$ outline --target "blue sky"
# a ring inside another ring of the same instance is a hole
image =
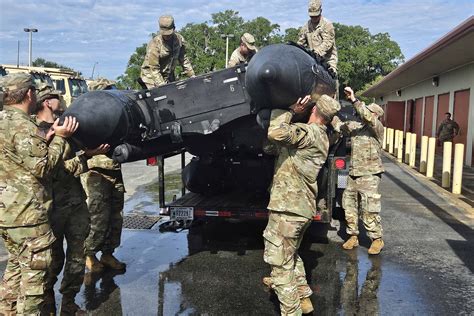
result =
[[[223,0],[215,1],[193,0],[144,0],[140,1],[124,0],[0,0],[0,63],[15,64],[17,57],[17,41],[20,40],[20,64],[28,64],[28,40],[23,28],[31,26],[40,30],[33,35],[33,59],[40,57],[69,66],[82,72],[84,76],[90,77],[94,63],[98,62],[95,74],[113,79],[123,73],[129,58],[136,48],[149,40],[149,34],[157,30],[157,18],[163,14],[173,14],[178,28],[190,22],[199,23],[210,19],[211,14],[228,9],[237,10],[246,21],[261,15],[281,26],[281,30],[291,27],[300,27],[307,19],[307,0]],[[372,33],[387,32],[399,43],[406,58],[410,58],[431,44],[474,13],[474,0],[397,0],[323,0],[323,15],[335,22],[351,25],[361,25],[369,29]]]

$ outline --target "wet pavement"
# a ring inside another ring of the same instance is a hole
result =
[[[317,315],[474,315],[474,224],[470,216],[465,216],[417,179],[387,159],[385,165],[387,172],[382,180],[381,188],[383,209],[382,214],[386,246],[380,256],[368,257],[367,251],[370,241],[361,235],[361,246],[355,251],[343,251],[340,246],[345,236],[343,227],[337,225],[328,232],[328,238],[315,238],[320,227],[312,227],[302,245],[301,254],[305,264],[309,283],[315,293],[311,298]],[[85,284],[77,298],[78,303],[92,315],[279,315],[278,299],[261,284],[262,277],[268,275],[270,269],[263,261],[263,243],[261,235],[265,222],[214,222],[198,223],[189,230],[162,233],[155,227],[149,230],[123,230],[122,247],[116,251],[116,256],[127,263],[127,271],[123,274],[115,274],[109,271],[99,275],[86,275]],[[129,212],[134,212],[140,205],[145,213],[156,212],[154,182],[135,187],[127,202]]]

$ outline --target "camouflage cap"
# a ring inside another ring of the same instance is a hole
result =
[[[175,27],[174,18],[170,15],[164,15],[159,18],[159,22],[160,34],[163,35],[170,35],[174,33]]]
[[[380,117],[384,115],[384,110],[379,105],[375,103],[372,103],[367,106],[367,107],[371,112],[377,114],[379,118]]]
[[[1,77],[0,80],[0,86],[3,91],[15,91],[31,87],[34,87],[36,90],[36,86],[35,82],[30,74],[24,73],[13,73],[15,74],[11,74]]]
[[[60,90],[55,90],[53,87],[46,83],[43,83],[38,86],[37,98],[37,102],[42,102],[47,99],[50,98],[57,97],[59,100],[62,93]]]
[[[322,5],[321,0],[310,0],[309,4],[308,11],[310,17],[315,16],[320,16],[322,11],[321,9]]]
[[[115,81],[104,78],[100,78],[98,79],[93,81],[88,84],[88,89],[92,91],[97,90],[105,90],[106,88],[115,84]]]
[[[327,95],[322,95],[318,100],[316,104],[316,106],[320,112],[322,114],[326,116],[330,119],[332,119],[337,112],[341,109],[341,107],[338,101],[331,97]]]
[[[249,50],[256,51],[255,40],[254,36],[249,33],[244,33],[241,38],[241,41],[246,45]]]

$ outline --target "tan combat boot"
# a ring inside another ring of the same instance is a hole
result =
[[[344,249],[349,250],[353,249],[354,248],[359,246],[358,237],[356,236],[351,236],[342,246]]]
[[[99,273],[103,271],[104,269],[104,265],[100,262],[99,262],[95,256],[96,255],[87,255],[86,258],[86,264],[85,262],[86,267],[90,272],[95,273]]]
[[[300,303],[301,309],[303,314],[309,314],[313,312],[314,310],[312,303],[309,297],[304,298],[300,299]]]
[[[61,306],[60,315],[63,316],[72,316],[70,315],[81,316],[86,315],[86,311],[81,309],[80,308],[75,302],[75,298],[74,300],[75,295],[63,295]]]
[[[369,249],[368,250],[368,254],[373,255],[377,255],[380,253],[384,246],[384,243],[382,239],[380,238],[373,240],[371,245]]]
[[[111,254],[103,254],[100,260],[101,263],[106,267],[116,270],[123,270],[126,268],[126,264],[122,262],[121,262],[117,259]]]

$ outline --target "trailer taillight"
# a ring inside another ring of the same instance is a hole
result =
[[[344,159],[339,158],[335,160],[334,164],[336,168],[336,169],[341,170],[345,169],[346,163]]]
[[[157,166],[157,158],[155,157],[149,157],[151,158],[147,158],[146,161],[147,166]]]

